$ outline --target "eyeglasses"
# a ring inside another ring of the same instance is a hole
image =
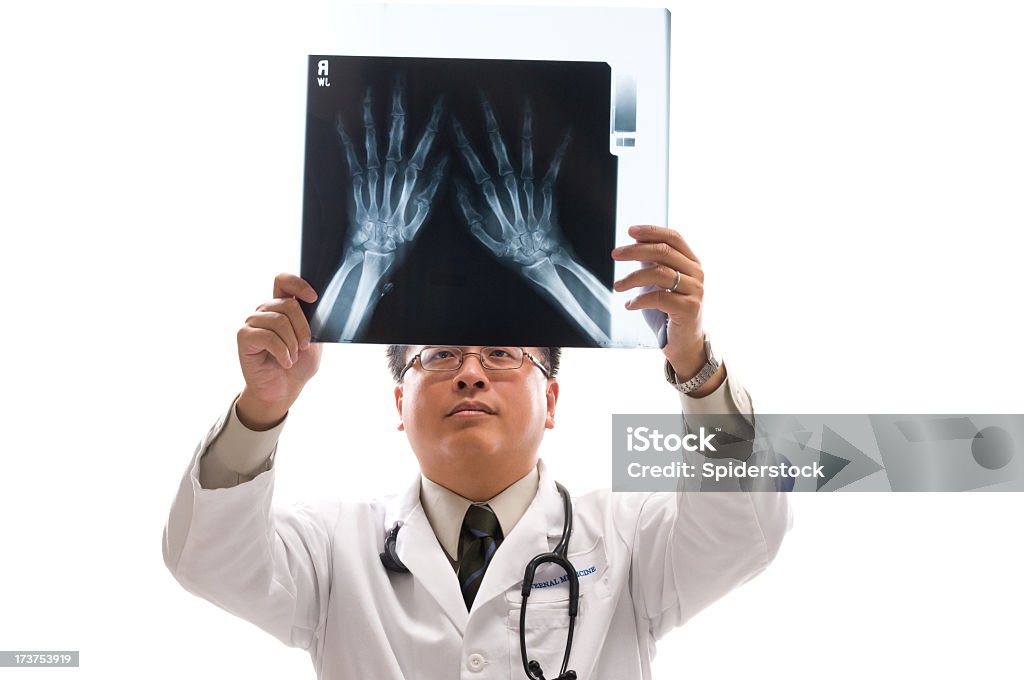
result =
[[[478,352],[466,352],[459,346],[428,346],[413,356],[399,375],[399,383],[418,359],[422,368],[427,371],[454,371],[460,369],[467,355],[475,355],[479,357],[482,367],[489,370],[513,370],[521,368],[526,357],[543,372],[546,377],[550,378],[550,371],[532,355],[521,347],[484,347]]]

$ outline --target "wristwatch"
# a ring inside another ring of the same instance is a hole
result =
[[[707,357],[706,363],[697,375],[684,382],[679,382],[679,378],[676,374],[670,362],[666,358],[665,365],[665,376],[667,381],[683,394],[687,394],[696,390],[702,386],[718,370],[720,363],[714,355],[708,336],[705,333],[704,340],[704,347]]]

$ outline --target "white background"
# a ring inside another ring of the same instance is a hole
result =
[[[269,295],[274,274],[298,269],[306,55],[309,37],[329,24],[319,3],[177,2],[169,3],[33,3],[0,9],[0,257],[3,455],[0,470],[0,649],[81,649],[80,670],[0,671],[2,677],[313,677],[309,658],[181,590],[162,565],[161,525],[193,447],[240,387],[233,336],[247,314]],[[1024,10],[1015,2],[850,1],[673,3],[671,219],[701,258],[707,275],[705,327],[762,412],[847,412],[972,413],[1021,411],[1020,232],[1024,222]],[[661,642],[655,677],[733,678],[756,672],[772,677],[1017,677],[1024,590],[1020,494],[836,494],[795,497],[796,523],[773,567]],[[324,496],[367,498],[405,488],[416,468],[400,432],[380,347],[332,347],[290,420],[279,454],[279,501]],[[657,351],[569,351],[565,355],[558,426],[545,443],[546,460],[576,494],[610,481],[610,413],[672,411],[677,400],[662,380]]]

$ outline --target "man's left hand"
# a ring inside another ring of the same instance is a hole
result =
[[[617,261],[636,261],[642,263],[642,267],[614,283],[613,290],[620,292],[633,289],[655,288],[656,290],[644,292],[627,302],[626,307],[631,310],[656,309],[663,311],[668,317],[667,342],[663,352],[680,380],[686,380],[698,374],[708,359],[704,347],[704,332],[701,319],[704,288],[704,274],[699,260],[677,231],[663,227],[647,225],[633,225],[627,231],[637,242],[615,248],[612,252],[612,258]],[[724,370],[721,366],[718,372],[691,396],[700,397],[712,391],[724,380]]]

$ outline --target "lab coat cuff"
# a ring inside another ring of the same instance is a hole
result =
[[[726,376],[721,385],[708,395],[698,398],[679,392],[682,411],[684,415],[715,415],[734,414],[748,416],[753,416],[753,407],[749,394],[735,376],[730,374],[723,361],[723,370],[726,370]],[[747,417],[748,422],[752,422],[752,418]]]
[[[754,419],[752,402],[748,393],[734,375],[730,375],[727,369],[726,376],[721,385],[708,395],[698,399],[679,392],[683,417],[688,432],[699,432],[701,428],[710,431],[721,431],[720,440],[725,440],[729,444],[724,452],[724,456],[745,460],[749,458],[752,451],[751,441],[754,435]]]
[[[272,467],[279,437],[287,418],[271,429],[264,431],[249,430],[239,419],[236,410],[237,396],[230,407],[210,433],[208,446],[200,461],[200,480],[203,488],[225,488],[249,481]]]

